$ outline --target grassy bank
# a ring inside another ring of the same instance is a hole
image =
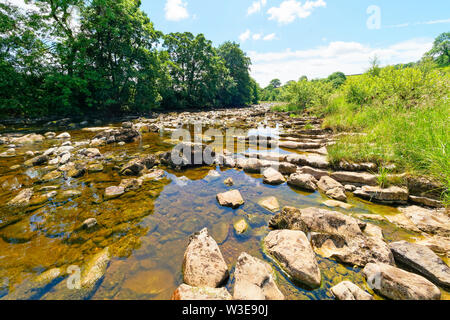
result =
[[[311,82],[307,85],[298,83],[287,89],[288,104],[277,109],[292,112],[308,112],[324,118],[323,127],[330,128],[335,132],[352,132],[360,134],[342,136],[336,143],[328,148],[330,161],[335,162],[346,160],[358,162],[365,161],[375,162],[380,165],[395,164],[396,171],[429,176],[443,184],[448,189],[442,196],[445,203],[450,204],[449,190],[450,186],[450,103],[449,99],[450,85],[450,68],[438,68],[429,63],[422,63],[413,67],[403,68],[388,67],[384,68],[374,68],[362,75],[348,78],[341,87],[331,90],[322,84],[317,90],[309,88],[318,85]],[[311,96],[305,99],[304,92],[310,92]]]

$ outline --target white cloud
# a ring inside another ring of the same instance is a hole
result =
[[[263,40],[266,41],[270,41],[275,39],[276,38],[276,34],[274,33],[270,33],[272,34],[269,34],[265,36],[264,36]]]
[[[25,10],[32,10],[34,11],[39,9],[34,5],[32,4],[27,4],[23,1],[25,0],[0,0],[0,3],[11,4]]]
[[[182,0],[168,0],[166,1],[165,10],[165,16],[167,20],[174,21],[178,21],[189,18],[189,14],[187,8],[187,2],[183,2]]]
[[[346,74],[358,74],[367,70],[369,66],[369,62],[372,57],[376,55],[381,61],[382,65],[402,63],[406,63],[419,60],[423,54],[431,49],[434,39],[420,38],[397,43],[383,48],[379,47],[373,47],[356,42],[332,42],[325,46],[320,46],[313,49],[293,51],[289,49],[283,51],[263,53],[253,52],[249,52],[249,55],[252,60],[252,76],[263,86],[268,85],[271,79],[278,78],[283,82],[291,80],[297,80],[300,76],[305,75],[309,78],[319,78],[326,77],[332,73],[340,70]]]
[[[250,38],[251,32],[251,31],[247,29],[246,31],[239,36],[239,40],[242,42],[244,42]]]
[[[252,39],[255,40],[260,40],[262,36],[262,34],[260,33],[258,34],[253,34]]]
[[[312,11],[316,8],[321,7],[326,7],[326,2],[323,0],[319,0],[313,1],[307,0],[302,6],[302,2],[294,0],[286,0],[281,3],[279,7],[272,7],[266,12],[270,15],[269,20],[275,20],[282,24],[286,24],[290,23],[294,21],[298,18],[302,19],[306,18],[311,15]]]
[[[267,0],[257,0],[259,1],[254,1],[250,7],[249,7],[247,11],[247,15],[251,15],[260,11],[267,4]]]

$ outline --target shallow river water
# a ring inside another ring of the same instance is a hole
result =
[[[230,278],[226,286],[231,293],[233,289],[233,268],[240,253],[244,251],[269,262],[275,267],[278,286],[287,299],[334,299],[328,288],[344,280],[349,280],[367,289],[361,268],[340,264],[333,260],[317,256],[322,275],[322,285],[318,289],[310,290],[293,283],[262,250],[261,240],[269,233],[268,222],[274,214],[257,204],[260,200],[274,195],[282,207],[287,205],[302,208],[313,206],[327,208],[322,202],[328,199],[319,192],[307,193],[286,185],[272,186],[262,183],[262,175],[245,173],[241,170],[214,167],[202,167],[176,172],[163,167],[167,175],[162,180],[145,182],[140,190],[128,192],[119,198],[107,201],[101,201],[105,188],[119,184],[122,179],[115,167],[138,155],[170,150],[174,146],[168,142],[169,134],[145,133],[140,141],[120,146],[114,144],[98,148],[106,160],[103,172],[86,174],[83,178],[54,181],[41,184],[37,183],[46,171],[41,167],[10,169],[13,165],[22,165],[27,157],[0,158],[0,280],[7,282],[10,290],[24,281],[54,267],[65,269],[72,265],[81,265],[90,257],[104,247],[110,247],[113,256],[104,278],[90,299],[170,299],[174,291],[182,282],[182,260],[190,235],[206,227],[219,246],[230,270]],[[4,205],[23,187],[32,187],[36,190],[46,186],[60,186],[58,192],[65,190],[81,190],[81,196],[62,199],[56,197],[47,202],[28,207],[24,212],[14,213]],[[397,208],[375,204],[349,196],[349,203],[353,205],[352,209],[332,209],[349,214],[356,213],[387,215],[397,214]],[[219,206],[215,194],[238,188],[246,203],[236,210]],[[372,222],[382,228],[387,241],[420,238],[420,234],[405,231],[385,222]],[[44,150],[59,142],[46,139],[43,144],[20,147],[20,152]],[[72,142],[91,139],[95,133],[78,130],[71,130]],[[238,235],[233,228],[233,223],[244,217],[250,226],[244,234]],[[97,218],[98,224],[93,231],[79,230],[80,223],[91,217]],[[223,182],[228,176],[234,180],[234,187],[227,187]],[[442,299],[450,299],[450,293],[443,291]],[[249,133],[267,132],[267,127]],[[246,151],[258,151],[248,145]],[[287,153],[291,150],[272,150]]]

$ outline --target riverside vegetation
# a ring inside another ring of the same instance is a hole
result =
[[[184,33],[161,35],[139,9],[139,1],[108,1],[45,0],[32,2],[42,7],[40,13],[24,15],[12,6],[0,5],[2,24],[2,71],[2,106],[4,114],[44,118],[6,121],[0,132],[0,299],[313,299],[367,300],[380,299],[450,299],[450,215],[448,209],[448,68],[448,41],[444,35],[438,38],[427,60],[407,66],[379,68],[376,62],[365,75],[348,77],[338,72],[323,80],[291,82],[284,86],[274,79],[268,89],[260,90],[248,74],[250,62],[236,44],[226,43],[216,49],[203,36]],[[74,7],[80,12],[80,31],[73,34],[70,24]],[[288,100],[288,103],[263,103],[244,106],[268,95],[273,100]],[[181,146],[189,150],[181,163],[175,161],[173,154]],[[173,133],[181,129],[191,137],[180,142]],[[191,161],[206,153],[212,159],[195,164]],[[168,107],[199,109],[169,112]],[[43,41],[50,31],[52,42]],[[220,105],[222,109],[200,110]],[[59,118],[47,119],[53,111]],[[163,49],[155,49],[159,38]]]

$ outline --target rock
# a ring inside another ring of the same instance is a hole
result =
[[[29,157],[34,157],[34,152],[32,151],[28,151],[24,154]]]
[[[324,156],[316,154],[291,154],[286,157],[286,161],[297,165],[306,166],[322,169],[326,169],[330,166],[326,156]]]
[[[434,198],[432,199],[440,200],[442,193],[445,189],[441,183],[433,181],[428,178],[424,177],[419,177],[407,176],[406,179],[407,183],[407,187],[411,195],[421,197]]]
[[[175,291],[172,297],[172,300],[202,300],[200,301],[209,300],[232,300],[232,297],[228,291],[224,288],[195,287],[185,284],[181,284]]]
[[[435,236],[427,238],[417,241],[416,243],[427,247],[433,251],[439,254],[443,254],[447,256],[448,257],[450,257],[450,238],[446,237]]]
[[[444,207],[443,203],[441,201],[432,199],[425,197],[421,197],[410,195],[409,196],[409,201],[413,203],[426,206],[435,208],[439,208]]]
[[[400,213],[399,214],[391,215],[385,215],[385,218],[391,223],[401,228],[412,231],[416,232],[420,232],[420,229],[407,217],[404,214]]]
[[[335,258],[341,262],[359,266],[363,266],[370,262],[380,262],[393,264],[394,260],[391,252],[382,235],[381,229],[373,225],[351,217],[339,212],[316,208],[297,209],[292,207],[285,207],[282,211],[274,216],[269,223],[270,227],[278,229],[285,229],[300,230],[306,233],[311,232],[316,234],[310,239],[317,253],[326,257]]]
[[[41,181],[45,183],[46,182],[50,182],[58,179],[62,177],[62,173],[60,171],[56,170],[55,170],[48,173],[42,177]]]
[[[83,176],[86,172],[86,168],[81,164],[73,164],[68,166],[67,167],[66,176],[70,178],[78,178]],[[58,169],[61,170],[61,167]]]
[[[247,231],[248,227],[248,225],[245,219],[241,219],[235,223],[234,224],[233,226],[237,234],[242,234]]]
[[[307,174],[294,173],[289,176],[288,180],[288,184],[303,189],[313,191],[317,190],[317,183],[318,181],[312,176],[313,175]]]
[[[269,233],[264,240],[264,245],[267,253],[277,260],[283,269],[291,276],[293,280],[305,284],[310,287],[313,288],[319,287],[321,282],[321,275],[314,253],[306,236],[302,231],[292,230],[276,230]]]
[[[346,201],[347,199],[344,186],[332,178],[328,176],[323,176],[319,181],[317,184],[318,188],[328,196],[331,198],[341,201]]]
[[[33,134],[28,134],[24,136],[16,138],[12,138],[10,141],[10,143],[17,144],[28,144],[42,142],[45,140],[45,137],[41,135],[32,133]]]
[[[303,166],[298,169],[298,173],[305,174],[309,174],[313,176],[316,180],[320,180],[322,177],[323,176],[329,176],[329,175],[328,171],[314,168],[307,166]]]
[[[407,241],[397,241],[399,242],[394,242],[389,245],[392,252],[397,263],[408,266],[408,267],[440,286],[450,288],[450,268],[430,249],[419,244],[406,242]]]
[[[173,150],[168,152],[162,153],[158,155],[160,162],[163,164],[179,170],[186,168],[203,165],[209,165],[213,164],[216,158],[216,155],[213,149],[209,146],[205,144],[199,143],[182,142],[176,145]]]
[[[90,219],[86,219],[82,224],[82,228],[87,229],[93,228],[93,227],[97,225],[97,220],[94,218],[88,218]]]
[[[51,148],[50,148],[46,150],[43,154],[45,156],[50,156],[55,154],[57,150],[57,148],[55,147]]]
[[[66,190],[58,195],[57,200],[58,201],[66,201],[70,199],[75,199],[81,196],[82,194],[82,192],[78,190]]]
[[[327,200],[322,203],[329,207],[339,207],[343,209],[351,209],[353,206],[344,202],[333,200]]]
[[[284,297],[278,288],[274,280],[275,278],[274,272],[269,264],[244,252],[238,258],[234,274],[234,289],[233,298],[237,300],[284,300]]]
[[[361,185],[377,186],[378,184],[378,180],[376,175],[371,174],[367,173],[358,172],[338,171],[340,172],[335,172],[331,173],[331,177],[337,181],[341,182],[342,183],[348,183],[352,184],[355,183]]]
[[[375,291],[388,298],[396,300],[439,300],[441,296],[441,293],[438,287],[423,277],[386,264],[378,263],[368,263],[363,270],[363,271],[368,283]]]
[[[234,182],[232,178],[230,177],[224,180],[224,184],[228,186],[233,186],[234,184]]]
[[[125,189],[122,187],[112,186],[105,189],[104,197],[106,200],[113,199],[119,197],[123,194],[125,193]]]
[[[392,204],[394,203],[401,204],[405,204],[408,199],[408,190],[398,187],[392,186],[388,188],[384,188],[368,186],[363,186],[363,187],[354,191],[353,194],[358,197],[369,200],[369,201],[373,201]]]
[[[103,139],[92,139],[89,144],[89,146],[94,147],[100,147],[106,145],[106,141]]]
[[[24,162],[25,166],[29,167],[42,165],[48,162],[49,159],[48,156],[44,155],[40,155],[38,156]]]
[[[79,155],[80,154],[86,157],[91,158],[101,158],[102,156],[100,152],[97,148],[86,148],[88,149],[83,149],[79,151]]]
[[[44,134],[45,137],[49,139],[51,139],[55,137],[57,135],[53,132],[48,132]]]
[[[448,216],[439,209],[432,210],[416,206],[400,207],[399,210],[401,212],[408,218],[422,231],[428,233],[444,236],[450,236],[450,217]]]
[[[208,235],[208,230],[205,228],[190,237],[189,244],[184,254],[183,267],[183,278],[185,283],[192,286],[201,287],[210,287],[214,288],[220,286],[229,277],[228,269],[218,246],[214,239]]]
[[[158,180],[162,179],[165,175],[165,173],[163,170],[156,168],[154,168],[150,170],[149,173],[143,175],[138,179],[144,182],[146,181],[153,180]]]
[[[12,206],[19,207],[25,206],[29,204],[30,200],[33,195],[33,189],[30,188],[22,190],[16,197],[15,197],[7,203],[8,206]]]
[[[87,168],[88,173],[95,173],[102,172],[104,169],[103,165],[100,163],[96,163],[94,164],[90,164]]]
[[[143,170],[147,169],[151,169],[156,163],[156,157],[152,155],[141,158],[132,160],[123,166],[120,172],[121,175],[134,176],[138,176]]]
[[[339,300],[374,300],[373,296],[368,293],[349,281],[344,281],[339,283],[339,284],[334,286],[330,289],[334,296]]]
[[[125,192],[132,190],[137,190],[141,188],[142,184],[142,180],[138,179],[123,179],[120,184],[119,187],[119,188],[123,188]]]
[[[116,143],[122,142],[129,143],[133,142],[137,140],[141,137],[141,135],[139,131],[134,129],[135,128],[120,128],[118,129],[108,129],[104,131],[97,134],[93,139],[96,139],[105,140],[107,144],[118,142]]]
[[[216,198],[221,206],[231,207],[231,208],[235,209],[244,204],[244,201],[239,191],[237,190],[233,190],[226,192],[217,194]]]
[[[350,184],[346,184],[344,187],[346,191],[351,192],[355,191],[357,188],[356,186]]]
[[[264,208],[272,212],[276,212],[280,210],[280,206],[278,201],[276,197],[271,196],[271,197],[264,198],[259,201],[258,204]]]
[[[282,174],[276,170],[271,167],[266,169],[263,172],[263,179],[264,183],[270,184],[272,185],[276,185],[284,183],[286,181]]]
[[[56,139],[70,139],[71,137],[71,136],[68,132],[64,132],[56,136]]]

